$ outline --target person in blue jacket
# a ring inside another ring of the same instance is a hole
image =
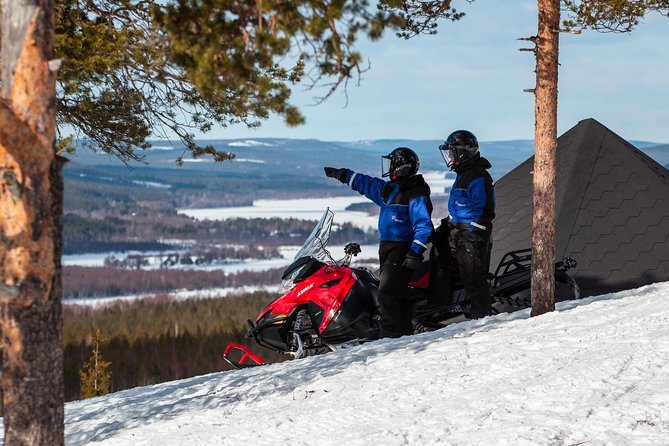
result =
[[[405,147],[400,147],[383,157],[382,177],[389,177],[390,181],[354,172],[350,169],[324,168],[326,175],[348,185],[354,190],[364,195],[380,207],[378,226],[380,237],[379,255],[380,259],[379,314],[380,337],[396,337],[413,333],[410,305],[405,299],[406,291],[414,269],[420,264],[433,230],[431,219],[432,205],[430,198],[430,188],[421,175],[416,174],[420,165],[418,157],[414,151]]]
[[[459,130],[452,133],[439,148],[448,168],[456,172],[456,179],[451,189],[448,204],[449,216],[441,222],[432,241],[440,259],[439,263],[442,268],[442,275],[435,274],[434,267],[431,272],[431,290],[437,288],[450,299],[450,284],[451,270],[457,267],[468,297],[471,302],[471,318],[479,318],[492,314],[489,286],[487,279],[490,242],[495,214],[495,198],[493,181],[488,171],[492,166],[488,160],[480,156],[478,141],[474,134],[466,130]],[[452,251],[455,255],[454,262],[451,256]]]

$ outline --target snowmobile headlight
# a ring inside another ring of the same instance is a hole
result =
[[[282,294],[285,294],[297,286],[296,285],[292,280],[283,280],[279,288],[279,292]]]
[[[295,281],[300,275],[304,269],[308,265],[306,264],[298,268],[297,268],[282,280],[279,290],[280,293],[284,294],[295,288],[296,284]]]
[[[283,294],[284,294],[295,288],[296,285],[294,281],[298,276],[303,268],[298,268],[282,281],[278,291]]]

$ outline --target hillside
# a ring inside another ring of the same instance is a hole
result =
[[[227,163],[213,163],[209,158],[191,159],[186,157],[183,167],[176,166],[175,159],[184,153],[184,148],[177,145],[169,146],[162,142],[154,142],[154,149],[147,151],[144,164],[133,163],[129,169],[113,157],[103,153],[92,153],[84,149],[78,150],[65,168],[66,195],[86,195],[83,185],[104,188],[100,193],[118,193],[120,202],[133,193],[139,193],[150,202],[162,197],[170,197],[169,201],[179,207],[200,207],[207,204],[214,206],[243,204],[257,198],[302,197],[316,197],[342,193],[341,188],[323,175],[322,166],[346,166],[358,171],[380,176],[380,156],[399,146],[408,146],[415,149],[421,159],[422,170],[441,170],[446,172],[446,168],[437,148],[441,141],[386,140],[359,142],[328,142],[316,140],[293,140],[267,138],[255,140],[214,140],[205,142],[221,150],[233,151],[238,157],[235,161]],[[493,176],[497,178],[531,155],[532,141],[482,142],[482,151],[493,163]]]
[[[328,355],[251,369],[218,373],[120,392],[95,399],[66,404],[66,443],[74,445],[224,445],[231,444],[359,445],[368,444],[399,445],[415,444],[482,445],[650,445],[669,444],[669,309],[666,304],[669,293],[669,282],[559,305],[556,312],[531,319],[526,311],[457,324],[438,331],[394,340],[382,340]]]
[[[92,153],[82,148],[69,157],[70,161],[64,170],[66,190],[66,210],[88,205],[103,196],[108,202],[111,196],[119,203],[126,203],[136,197],[148,203],[162,203],[174,207],[207,207],[249,204],[255,199],[333,196],[343,194],[339,185],[324,177],[322,166],[345,166],[357,171],[380,175],[380,156],[399,146],[412,147],[421,157],[421,171],[447,171],[437,148],[442,141],[433,140],[382,140],[347,142],[263,138],[255,140],[216,140],[202,141],[217,148],[234,152],[238,156],[234,162],[214,163],[208,158],[192,159],[186,157],[183,167],[176,166],[175,160],[185,152],[183,147],[156,141],[153,149],[145,152],[145,164],[134,163],[128,168],[115,158],[103,153]],[[481,142],[481,153],[492,162],[491,173],[495,181],[533,154],[533,144],[531,140]],[[661,164],[669,164],[669,146],[646,142],[633,142],[642,150]]]

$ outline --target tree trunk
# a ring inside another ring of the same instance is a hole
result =
[[[554,280],[555,244],[555,193],[556,171],[558,58],[560,15],[560,0],[538,0],[538,32],[536,40],[536,78],[535,101],[535,153],[533,179],[532,261],[531,294],[532,306],[531,315],[535,316],[554,310],[555,284]]]
[[[1,40],[0,79],[2,83],[2,98],[0,102],[0,298],[2,337],[2,380],[4,423],[4,443],[8,445],[60,445],[64,443],[61,279],[60,275],[62,195],[61,164],[55,155],[55,81],[53,0],[39,0],[25,1],[1,0],[0,24]]]

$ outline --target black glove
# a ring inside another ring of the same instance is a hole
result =
[[[450,229],[446,220],[447,219],[443,219],[441,224],[435,229],[431,237],[432,244],[438,244],[447,243],[449,235]]]
[[[341,168],[339,169],[331,167],[324,167],[324,171],[327,177],[333,178],[338,180],[342,183],[345,183],[346,179],[347,169]]]
[[[414,252],[410,250],[406,255],[406,257],[402,264],[402,266],[403,266],[412,270],[417,268],[423,260],[423,256]]]

